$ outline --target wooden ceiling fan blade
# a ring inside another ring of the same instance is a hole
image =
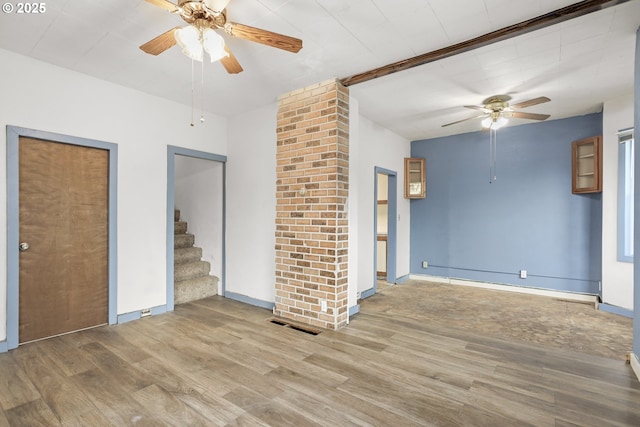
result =
[[[171,29],[157,37],[140,46],[140,49],[149,54],[157,55],[172,47],[177,43],[174,36],[174,32],[181,27],[179,26]]]
[[[516,104],[511,104],[511,108],[519,109],[548,102],[551,100],[547,97],[542,96],[544,97],[540,97],[521,102]]]
[[[528,113],[526,112],[512,112],[508,115],[511,117],[524,119],[539,120],[545,120],[551,116],[547,114]]]
[[[220,61],[228,73],[233,74],[242,73],[243,69],[239,63],[236,58],[227,46],[225,46],[225,50],[229,56],[227,57],[223,57]]]
[[[178,8],[176,4],[172,3],[167,0],[145,0],[149,3],[166,10],[170,12],[174,12],[178,10]]]
[[[262,44],[296,53],[302,48],[302,40],[292,37],[253,27],[241,24],[230,22],[228,22],[224,28],[227,33],[233,36]]]
[[[490,115],[486,114],[476,116],[467,118],[453,122],[442,125],[442,127],[445,127],[461,123],[467,121],[485,117],[487,117]]]

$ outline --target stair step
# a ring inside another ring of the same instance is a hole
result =
[[[174,250],[174,264],[181,264],[193,262],[201,260],[202,256],[202,249],[197,247],[189,247],[185,248],[178,248]]]
[[[178,264],[174,266],[174,281],[176,282],[195,278],[204,276],[209,275],[210,269],[210,263],[205,261],[197,261],[188,263]]]
[[[180,210],[178,209],[174,209],[174,221],[179,221],[180,219]]]
[[[212,296],[217,294],[218,283],[219,279],[214,276],[207,275],[201,277],[174,282],[174,304],[180,304]]]
[[[194,244],[195,238],[193,234],[179,234],[174,236],[174,249],[192,247]]]
[[[187,231],[187,222],[181,221],[177,221],[175,222],[174,223],[174,234],[185,234]]]

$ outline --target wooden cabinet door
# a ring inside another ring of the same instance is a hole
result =
[[[19,342],[21,343],[108,323],[108,172],[109,152],[105,150],[21,137],[19,141],[19,228],[20,242],[28,244],[28,249],[23,245],[19,261]]]

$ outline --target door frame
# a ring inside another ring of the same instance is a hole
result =
[[[387,235],[387,282],[392,283],[396,283],[397,278],[396,271],[397,249],[397,172],[380,167],[374,166],[374,206],[373,210],[374,214],[373,235],[373,287],[361,293],[361,298],[364,299],[377,293],[377,242],[378,206],[377,202],[378,192],[378,174],[386,175],[388,179],[388,191],[387,198],[388,202]]]
[[[19,182],[19,137],[26,137],[53,142],[106,150],[109,154],[108,180],[109,184],[108,203],[108,324],[117,324],[117,170],[118,146],[113,143],[38,130],[7,125],[7,279],[6,312],[6,342],[0,342],[0,351],[5,351],[19,347],[19,341]]]
[[[175,156],[177,155],[218,162],[222,163],[222,228],[221,232],[222,238],[222,264],[220,281],[221,285],[221,295],[224,296],[226,291],[225,277],[226,269],[226,164],[227,158],[226,156],[175,146],[167,145],[167,207],[166,216],[167,220],[166,229],[166,311],[174,311],[174,222],[175,196]]]

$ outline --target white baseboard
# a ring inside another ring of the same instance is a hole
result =
[[[475,287],[503,291],[544,296],[560,299],[594,303],[595,304],[599,302],[598,296],[594,295],[583,294],[536,288],[476,281],[452,278],[436,276],[420,275],[410,275],[410,279],[422,281],[427,281],[431,282]]]
[[[634,352],[630,353],[630,363],[631,367],[639,381],[640,381],[640,362],[637,355]]]

